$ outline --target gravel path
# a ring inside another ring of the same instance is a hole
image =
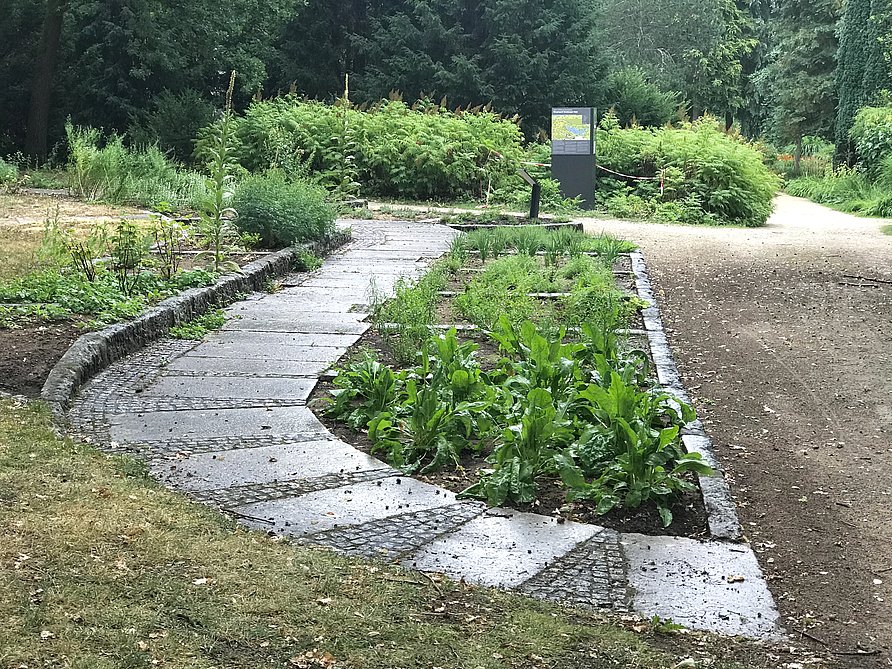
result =
[[[602,527],[502,509],[488,509],[479,502],[458,500],[452,492],[411,479],[343,442],[325,428],[305,404],[319,377],[366,331],[370,284],[383,293],[391,293],[398,276],[415,274],[448,249],[454,231],[442,226],[394,222],[354,222],[355,240],[315,273],[291,276],[279,293],[252,296],[228,310],[233,319],[199,343],[167,339],[113,366],[86,385],[68,415],[75,430],[118,452],[127,452],[147,460],[156,478],[257,528],[365,558],[381,559],[479,584],[513,589],[532,596],[595,608],[667,618],[694,628],[759,637],[777,636],[777,613],[752,549],[739,543],[621,534]],[[659,369],[675,374],[664,351]]]
[[[802,643],[844,652],[880,651],[870,655],[840,655],[841,660],[857,667],[892,667],[892,282],[892,237],[880,234],[881,221],[857,218],[799,199],[781,195],[770,223],[762,229],[703,228],[595,220],[586,221],[589,232],[604,230],[638,241],[646,255],[671,342],[684,380],[731,479],[744,527],[766,573],[788,630],[805,629],[825,645],[803,636]],[[881,282],[864,281],[853,276],[871,277]]]

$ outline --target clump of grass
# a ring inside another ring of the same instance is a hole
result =
[[[892,224],[888,225],[885,225],[881,227],[881,232],[886,235],[892,235]]]
[[[177,339],[192,340],[201,340],[210,332],[220,329],[226,323],[226,318],[223,310],[218,309],[202,315],[190,321],[177,326],[172,327],[169,332],[170,336]]]
[[[446,286],[448,266],[448,259],[438,263],[423,277],[418,282],[402,278],[396,284],[394,298],[383,302],[379,297],[375,296],[374,317],[377,331],[384,339],[397,362],[401,364],[409,364],[413,362],[430,333],[430,327],[433,323],[439,298],[438,293]]]
[[[562,608],[505,593],[437,579],[424,579],[394,567],[348,560],[327,552],[291,546],[267,535],[242,529],[216,511],[164,490],[148,479],[144,465],[125,457],[108,458],[86,445],[56,437],[45,409],[0,400],[0,647],[5,665],[94,667],[191,666],[264,667],[363,667],[367,669],[426,666],[465,668],[635,666],[644,669],[668,668],[692,653],[717,659],[714,669],[771,665],[764,650],[736,641],[691,634],[680,637],[660,634],[656,625],[639,634],[594,614]]]

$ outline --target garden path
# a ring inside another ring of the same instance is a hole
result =
[[[875,655],[840,656],[858,668],[892,667],[892,352],[892,237],[880,233],[881,221],[852,217],[803,200],[782,195],[766,228],[704,228],[588,219],[588,232],[607,231],[639,242],[646,257],[667,332],[682,376],[730,479],[744,529],[758,554],[788,630],[806,630],[833,649],[882,651]]]
[[[764,637],[777,635],[776,611],[752,551],[747,545],[616,533],[604,528],[460,501],[450,492],[409,478],[331,435],[305,404],[317,380],[365,332],[370,292],[390,293],[398,277],[415,274],[447,249],[454,233],[445,227],[416,223],[355,221],[353,242],[327,260],[318,272],[290,277],[278,293],[252,296],[228,309],[231,321],[200,343],[166,339],[100,374],[81,391],[68,416],[74,428],[105,447],[146,459],[157,479],[201,501],[226,510],[252,527],[288,536],[299,542],[330,547],[354,556],[398,562],[408,568],[441,573],[475,583],[512,589],[537,597],[601,609],[661,616],[695,628]]]

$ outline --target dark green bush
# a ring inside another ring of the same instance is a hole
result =
[[[138,118],[127,134],[135,144],[148,145],[157,143],[162,150],[173,153],[180,161],[187,161],[192,157],[194,140],[199,130],[212,122],[215,112],[214,105],[192,88],[175,93],[165,89],[154,99],[152,107],[142,118]]]
[[[236,225],[242,233],[258,235],[264,248],[281,248],[292,245],[325,239],[334,232],[335,209],[326,200],[326,190],[320,186],[300,181],[288,181],[281,172],[276,171],[248,177],[241,181],[235,192],[232,204],[237,214]]]
[[[633,67],[616,70],[608,76],[605,83],[604,108],[613,110],[621,124],[626,126],[633,122],[642,126],[662,126],[676,118],[680,95],[674,92],[666,92],[649,82],[643,70]]]
[[[882,159],[892,153],[892,106],[884,106],[882,107],[866,107],[861,109],[856,116],[852,127],[849,134],[854,141],[859,159],[868,170],[872,171],[879,166]]]
[[[334,105],[286,97],[254,103],[239,122],[238,135],[242,145],[242,165],[252,171],[279,168],[289,173],[305,168],[328,187],[344,189],[344,183],[361,185],[365,194],[417,199],[477,197],[513,178],[522,156],[522,135],[516,123],[489,112],[451,112],[429,102],[419,102],[411,107],[399,101],[382,102],[363,112],[345,103]]]
[[[643,207],[663,212],[668,220],[754,226],[763,225],[771,214],[773,198],[780,185],[780,179],[764,165],[760,152],[742,139],[723,132],[714,120],[707,118],[680,128],[670,127],[654,129],[620,127],[614,114],[603,119],[597,134],[599,164],[613,171],[636,177],[648,177],[644,180],[632,180],[603,173],[599,174],[599,199],[608,209],[613,198],[635,196],[633,208]]]

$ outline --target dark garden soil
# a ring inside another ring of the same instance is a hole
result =
[[[0,329],[0,391],[33,398],[39,397],[44,382],[49,373],[75,340],[85,332],[80,322],[64,321],[58,323],[26,324],[16,329]]]
[[[592,221],[591,232],[607,231],[642,244],[680,371],[731,484],[745,531],[757,554],[794,645],[834,653],[840,663],[853,669],[892,668],[892,283],[892,237],[880,234],[881,222],[838,213],[803,200],[782,196],[776,214],[763,229],[726,229]]]

